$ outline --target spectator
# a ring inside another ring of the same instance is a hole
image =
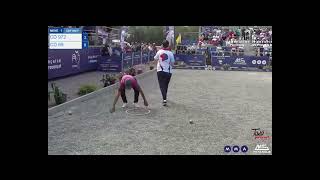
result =
[[[101,56],[110,56],[109,49],[109,45],[108,44],[104,44],[106,45],[102,48],[101,53],[102,53]]]
[[[241,33],[242,35],[242,40],[245,40],[245,29],[243,28]]]
[[[249,33],[250,35],[249,31],[246,31],[245,38],[245,40],[248,40],[249,38]]]
[[[208,36],[208,40],[209,38],[210,42],[213,38],[213,34],[210,32]]]
[[[149,43],[148,50],[151,51],[152,51],[153,47],[152,49],[151,43]]]
[[[153,43],[153,51],[155,51],[156,53],[157,49],[155,43]]]
[[[236,34],[237,40],[239,40],[241,36],[241,33],[240,28],[236,30]]]

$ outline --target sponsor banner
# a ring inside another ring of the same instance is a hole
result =
[[[226,146],[224,146],[224,152],[227,153],[233,152],[236,153],[241,153],[239,152],[243,153],[247,153],[249,149],[247,145],[240,146],[236,145],[232,146],[228,145]]]
[[[203,55],[188,55],[187,54],[185,63],[190,66],[205,66],[205,56]]]
[[[71,50],[69,49],[48,49],[48,79],[59,78],[57,77],[62,77],[87,71],[94,70],[96,70],[98,66],[98,59],[100,56],[100,48],[90,48],[88,49]]]
[[[256,56],[252,56],[247,60],[250,62],[248,62],[251,67],[254,67],[265,66],[269,64],[269,57],[267,56],[258,57]]]
[[[190,66],[205,66],[205,57],[202,55],[194,55],[180,54],[176,54],[175,57],[175,61],[182,61],[186,64]]]
[[[111,56],[101,56],[99,59],[99,63],[98,70],[106,72],[121,72],[122,64],[122,58],[121,56],[113,55]]]
[[[271,151],[267,145],[268,144],[260,144],[256,145],[256,146],[253,152],[255,153],[264,154],[271,154]]]
[[[211,63],[213,67],[218,67],[223,65],[224,64],[229,64],[230,62],[230,56],[216,56],[212,55],[211,59]]]
[[[82,51],[84,54],[84,61],[82,61],[81,71],[80,72],[88,71],[92,70],[96,70],[98,66],[98,60],[101,55],[101,48],[89,48],[87,49],[83,49]]]
[[[175,61],[176,61],[178,65],[175,67],[179,68],[183,68],[182,67],[186,68],[191,67],[200,67],[205,66],[205,56],[203,55],[195,55],[179,54],[175,54]]]
[[[212,56],[211,59],[212,66],[221,66],[224,64],[229,64],[231,68],[232,67],[242,68],[243,67],[258,67],[267,65],[269,62],[269,57],[267,56],[258,57],[256,56]]]
[[[133,55],[133,65],[136,65],[141,64],[141,53],[139,50],[138,52],[134,52]]]

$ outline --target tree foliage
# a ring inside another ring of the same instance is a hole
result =
[[[129,42],[138,42],[155,43],[159,46],[164,39],[165,39],[164,30],[164,26],[130,26],[128,32],[131,36],[126,40]],[[199,26],[175,26],[175,40],[178,36],[180,32],[182,36],[182,39],[185,39],[196,40],[198,37]]]
[[[199,30],[199,26],[175,26],[175,40],[178,36],[180,32],[181,35],[182,37],[182,41],[184,39],[192,40],[196,40],[198,38],[199,34],[198,35]]]
[[[163,30],[163,26],[130,26],[128,32],[130,35],[130,37],[126,40],[129,42],[137,42],[150,43],[154,43],[159,44],[163,41],[164,37]]]

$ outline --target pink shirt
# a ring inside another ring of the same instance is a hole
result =
[[[124,75],[121,80],[120,83],[119,91],[120,90],[125,88],[125,82],[128,78],[128,80],[130,79],[132,83],[132,88],[136,90],[138,90],[138,85],[137,81],[133,76],[129,75]]]

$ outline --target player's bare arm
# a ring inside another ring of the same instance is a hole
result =
[[[143,91],[139,85],[138,89],[140,93],[144,100],[144,105],[147,106],[148,106],[148,103],[143,92]]]
[[[111,113],[115,112],[115,106],[118,100],[120,95],[121,95],[121,92],[119,91],[118,90],[114,100],[112,107],[110,110]]]

